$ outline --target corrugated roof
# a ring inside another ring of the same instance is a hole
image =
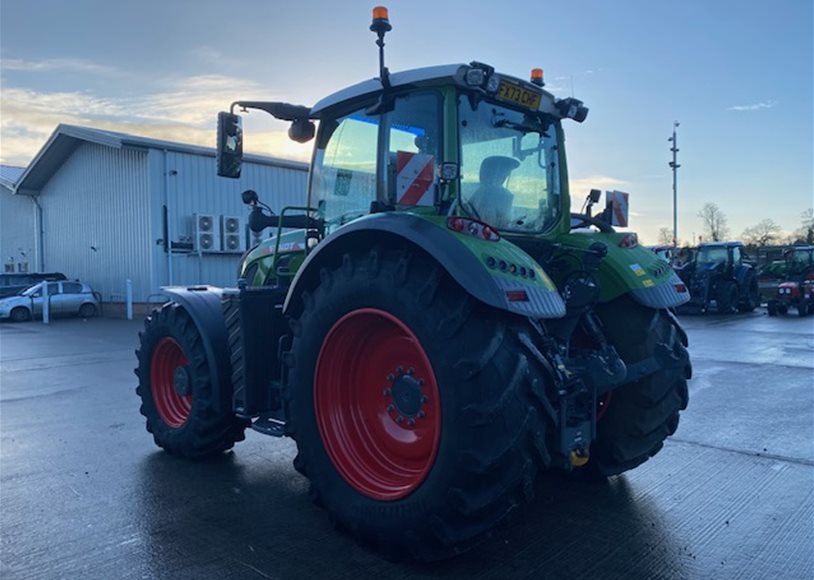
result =
[[[82,142],[88,142],[115,148],[131,147],[164,150],[211,157],[215,157],[215,149],[98,129],[64,124],[60,124],[18,179],[14,191],[19,194],[36,195],[52,176]],[[244,160],[252,163],[296,169],[307,170],[309,164],[300,162],[257,155],[245,155]]]
[[[21,167],[5,165],[0,165],[0,185],[1,185],[9,189],[13,189],[14,185],[25,170],[25,168]]]

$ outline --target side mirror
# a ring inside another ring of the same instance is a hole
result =
[[[217,150],[216,154],[217,174],[222,177],[235,178],[240,178],[243,152],[242,135],[242,121],[241,116],[226,112],[219,112],[217,128]]]
[[[600,200],[601,194],[601,190],[597,189],[591,189],[588,196],[591,203],[594,204],[598,203]]]

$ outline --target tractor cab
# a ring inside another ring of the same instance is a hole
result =
[[[397,210],[437,216],[466,216],[508,235],[537,236],[570,230],[567,176],[561,121],[567,117],[582,122],[589,112],[582,102],[572,98],[558,99],[543,88],[542,70],[536,68],[529,81],[499,73],[486,64],[476,62],[431,67],[390,74],[384,68],[381,78],[365,81],[326,97],[310,108],[279,103],[237,102],[232,107],[262,109],[283,120],[291,120],[293,136],[308,135],[297,127],[312,127],[318,121],[307,204],[311,215],[325,223],[326,234],[365,214]],[[232,112],[219,115],[219,176],[239,176],[242,132],[240,118]]]

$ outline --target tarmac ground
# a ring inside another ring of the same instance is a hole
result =
[[[216,460],[193,462],[176,459],[155,447],[140,415],[133,372],[139,321],[57,319],[49,327],[40,323],[0,324],[0,576],[4,579],[80,579],[155,578],[163,579],[434,578],[744,578],[789,580],[814,578],[814,317],[767,317],[761,309],[749,315],[682,317],[690,338],[694,375],[690,383],[690,404],[676,433],[657,456],[635,470],[601,484],[587,484],[554,477],[542,482],[537,498],[477,550],[451,560],[428,565],[390,563],[331,527],[327,514],[309,502],[306,480],[293,470],[294,443],[248,431],[246,440]]]

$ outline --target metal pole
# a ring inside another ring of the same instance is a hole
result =
[[[133,297],[132,280],[127,278],[126,283],[126,310],[127,320],[133,320]]]
[[[43,309],[42,313],[43,315],[43,324],[50,324],[50,296],[48,292],[48,282],[43,280],[42,287]]]
[[[677,128],[680,124],[678,121],[674,121],[672,136],[667,141],[672,142],[672,146],[670,150],[673,153],[672,160],[669,164],[673,173],[673,246],[677,247],[678,236],[677,221],[677,170],[680,166],[677,162],[677,154],[679,150],[677,146]]]

